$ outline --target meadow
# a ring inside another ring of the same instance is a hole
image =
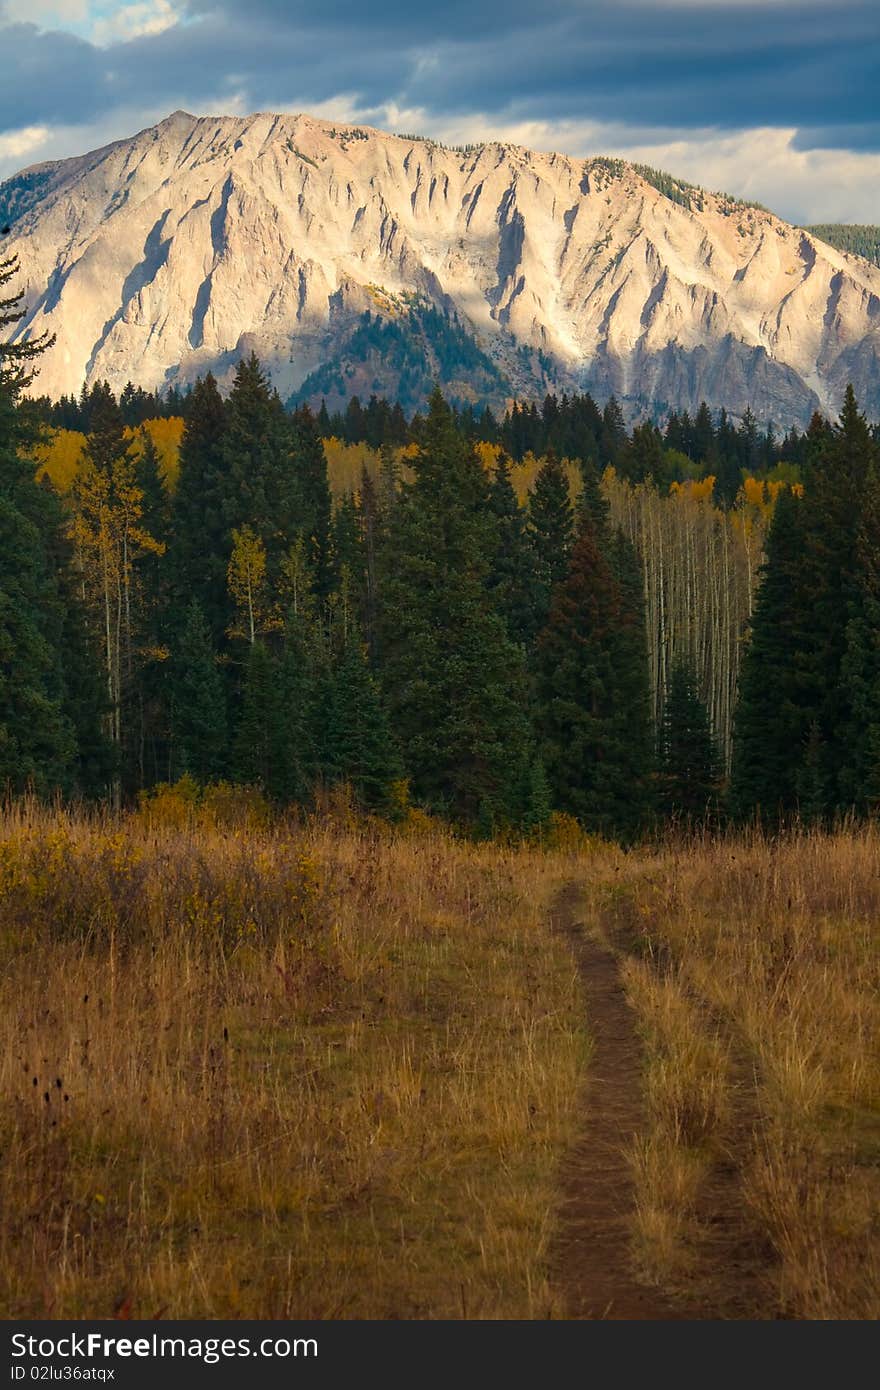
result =
[[[426,823],[400,832],[326,816],[320,826],[262,825],[261,807],[242,808],[239,792],[234,814],[215,805],[183,824],[170,824],[166,805],[116,821],[13,807],[0,824],[0,1151],[0,1314],[9,1317],[544,1317],[560,1310],[547,1276],[556,1160],[569,1140],[587,1042],[567,945],[547,931],[547,904],[558,870],[554,856],[454,842]]]
[[[117,819],[10,804],[0,821],[0,1313],[7,1317],[563,1318],[570,1298],[553,1260],[560,1227],[559,1173],[576,1140],[590,1139],[590,1022],[571,936],[554,928],[554,907],[564,886],[576,892],[584,930],[614,956],[643,1044],[644,1125],[620,1160],[635,1192],[623,1237],[637,1277],[705,1317],[874,1318],[880,1311],[880,1084],[877,921],[880,910],[880,837],[871,829],[770,839],[696,839],[628,851],[563,833],[550,845],[471,844],[416,814],[396,829],[332,806],[311,821],[269,819],[259,800],[220,792],[192,807],[161,798]]]

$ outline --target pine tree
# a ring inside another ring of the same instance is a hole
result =
[[[474,824],[483,804],[491,802],[500,821],[514,814],[516,770],[530,740],[522,656],[506,635],[501,618],[494,612],[485,586],[495,538],[485,474],[472,449],[455,428],[450,410],[438,390],[432,396],[418,454],[412,461],[414,481],[402,486],[382,559],[383,603],[382,629],[383,677],[392,722],[417,799],[466,823]]]
[[[31,786],[41,794],[66,786],[76,753],[74,730],[63,709],[63,701],[55,679],[57,661],[43,626],[41,606],[51,592],[40,533],[5,496],[0,495],[0,786],[21,792]]]
[[[322,772],[322,731],[326,723],[328,686],[327,655],[311,602],[300,599],[298,606],[289,608],[284,631],[284,647],[280,660],[278,676],[281,715],[279,748],[275,782],[278,796],[282,801],[303,804],[310,799],[313,787]]]
[[[567,474],[557,456],[551,450],[538,473],[528,504],[528,535],[533,554],[533,565],[536,582],[536,615],[538,629],[546,620],[554,586],[562,580],[566,574],[574,535],[574,509],[572,505]]]
[[[839,771],[846,766],[846,732],[852,725],[843,670],[847,644],[847,622],[860,608],[860,570],[858,554],[863,508],[871,473],[876,464],[876,450],[867,422],[859,412],[852,386],[848,386],[839,425],[834,428],[830,441],[812,457],[806,496],[803,579],[809,610],[806,663],[811,689],[811,715],[817,726],[818,774],[825,815],[829,817],[850,809],[850,789],[839,782]]]
[[[269,585],[275,584],[281,558],[306,526],[302,471],[292,460],[293,431],[280,400],[254,354],[238,364],[232,390],[226,403],[226,419],[221,448],[222,466],[226,485],[223,506],[226,536],[249,527],[265,547]],[[300,446],[302,431],[296,437]]]
[[[330,680],[323,738],[325,767],[331,780],[348,782],[353,786],[362,804],[371,809],[385,811],[392,807],[392,786],[402,775],[400,757],[391,737],[388,719],[379,688],[368,667],[365,650],[357,629],[353,628],[343,646]]]
[[[0,336],[0,785],[20,791],[29,786],[40,792],[84,790],[85,758],[92,754],[85,744],[99,712],[82,704],[94,691],[83,678],[92,668],[89,652],[76,625],[79,612],[67,587],[69,553],[64,544],[61,513],[54,492],[35,483],[33,461],[27,456],[36,439],[33,416],[22,405],[22,393],[33,381],[39,356],[51,344],[45,335],[29,342],[14,343]],[[0,335],[24,317],[23,293],[2,294],[19,270],[16,258],[0,261]]]
[[[742,665],[735,719],[730,794],[730,812],[740,820],[756,815],[772,819],[797,814],[804,789],[804,762],[814,711],[807,662],[810,598],[804,575],[805,502],[786,488],[779,495],[767,540],[766,555],[757,592],[749,640]]]
[[[140,786],[161,779],[168,762],[170,727],[167,629],[171,594],[167,558],[170,524],[169,498],[161,475],[159,455],[152,437],[146,428],[141,428],[134,468],[135,483],[141,494],[141,525],[155,544],[140,557],[137,566],[141,603],[139,637],[142,657],[134,694],[139,722],[138,753]]]
[[[645,818],[651,770],[647,664],[642,628],[633,609],[635,586],[624,589],[597,544],[595,532],[588,516],[583,514],[567,577],[555,589],[548,622],[539,638],[536,652],[538,715],[544,761],[556,808],[576,816],[589,830],[628,837],[637,833]]]
[[[284,777],[284,766],[280,754],[284,744],[283,723],[277,665],[263,641],[256,641],[250,646],[242,694],[241,708],[235,734],[233,768],[236,780],[241,783],[258,787],[271,797],[277,794],[279,780]]]
[[[331,570],[334,586],[338,588],[343,572],[347,573],[352,586],[358,610],[363,611],[366,582],[364,546],[358,509],[352,494],[348,493],[339,499],[334,510],[331,528],[330,545],[332,559]],[[320,583],[316,582],[316,592],[322,593]]]
[[[526,518],[513,488],[509,457],[501,453],[489,489],[489,508],[495,520],[495,545],[488,577],[488,588],[497,612],[502,616],[511,640],[519,644],[527,644],[533,641],[538,627],[538,594],[534,568],[533,552],[526,535]]]
[[[189,607],[178,650],[175,654],[173,672],[173,726],[176,761],[181,771],[189,774],[201,784],[222,778],[226,770],[227,744],[227,716],[224,684],[220,674],[208,624],[198,601],[194,599]]]
[[[325,453],[322,440],[310,411],[306,405],[296,412],[293,422],[292,455],[293,474],[297,484],[299,515],[296,519],[297,529],[308,538],[312,549],[311,560],[314,569],[316,592],[321,596],[327,596],[333,581],[331,550],[331,520],[332,506]]]
[[[169,562],[176,606],[173,621],[182,623],[190,600],[196,598],[207,620],[215,643],[222,643],[230,620],[227,590],[227,568],[231,549],[230,532],[226,514],[226,497],[229,485],[223,453],[226,409],[212,374],[197,380],[188,401],[185,427],[181,443],[178,481],[171,504],[172,513]]]
[[[721,780],[721,761],[712,733],[707,710],[698,693],[692,670],[686,662],[679,660],[674,664],[670,675],[659,740],[660,765],[659,808],[667,816],[693,823],[714,819],[717,814]]]
[[[854,589],[845,636],[846,645],[841,664],[842,705],[844,713],[838,733],[840,752],[838,783],[840,803],[859,814],[876,813],[880,806],[880,460],[874,455],[865,485],[855,547]]]

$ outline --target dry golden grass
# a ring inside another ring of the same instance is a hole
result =
[[[548,931],[547,905],[570,863],[560,855],[457,843],[428,827],[410,835],[366,827],[164,828],[139,815],[114,823],[13,808],[0,821],[0,1211],[0,1313],[5,1316],[110,1316],[117,1308],[140,1317],[542,1317],[560,1312],[546,1272],[554,1219],[556,1166],[576,1124],[576,1095],[585,1046],[575,970],[567,945]]]
[[[674,971],[659,972],[656,966],[630,956],[622,961],[622,975],[629,999],[638,1014],[645,1043],[646,1132],[636,1140],[630,1159],[636,1178],[634,1240],[637,1265],[649,1282],[679,1287],[695,1272],[695,1251],[701,1239],[696,1209],[699,1192],[718,1150],[721,1130],[729,1111],[727,1046],[716,1033],[707,1029],[693,1004],[688,1000]]]
[[[622,952],[629,994],[645,1026],[650,1128],[633,1159],[638,1187],[637,1251],[655,1279],[675,1278],[694,1246],[693,1210],[720,1143],[739,1165],[738,1197],[744,1222],[773,1248],[767,1267],[767,1313],[800,1318],[877,1318],[880,1307],[880,834],[867,829],[840,833],[690,843],[629,857],[623,874],[594,888],[594,905]]]

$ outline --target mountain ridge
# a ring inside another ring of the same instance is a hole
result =
[[[9,249],[19,255],[30,309],[20,331],[57,333],[36,389],[54,396],[78,393],[82,382],[105,378],[114,386],[185,384],[209,368],[225,381],[243,352],[257,351],[284,396],[298,396],[312,375],[337,369],[336,380],[394,396],[397,380],[380,352],[365,363],[351,356],[365,313],[400,322],[403,304],[422,301],[472,337],[480,371],[451,378],[461,398],[494,399],[558,389],[590,389],[600,398],[614,393],[636,412],[660,404],[693,409],[701,398],[736,415],[747,407],[778,424],[804,423],[815,408],[834,411],[849,379],[869,411],[880,411],[880,269],[757,206],[641,166],[602,156],[582,160],[497,141],[461,147],[298,114],[198,117],[179,110],[156,125],[81,156],[30,166],[0,185],[0,219],[11,223]]]

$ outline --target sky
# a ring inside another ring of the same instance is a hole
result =
[[[179,108],[198,114],[289,111],[429,135],[453,144],[498,138],[578,156],[605,154],[637,159],[709,187],[760,201],[793,222],[880,222],[880,3],[876,0],[508,0],[450,0],[426,10],[409,0],[196,0],[0,0],[0,180],[31,163],[78,154],[133,133]]]

